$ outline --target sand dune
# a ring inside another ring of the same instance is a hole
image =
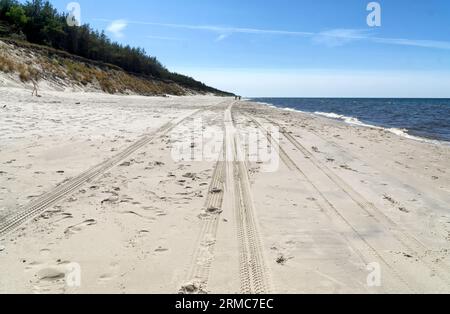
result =
[[[29,91],[0,88],[0,293],[375,293],[397,293],[450,292],[450,147],[405,139],[385,131],[344,124],[336,121],[296,112],[287,112],[257,104],[216,97],[169,97],[110,96],[105,94],[45,92],[41,98],[31,98]],[[74,274],[78,276],[72,285],[67,279]]]

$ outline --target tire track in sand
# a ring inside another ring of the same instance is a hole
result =
[[[284,128],[270,119],[265,119],[280,128],[281,132],[285,137],[292,144],[321,171],[354,202],[371,218],[374,220],[386,230],[411,253],[413,253],[427,268],[441,279],[445,283],[450,286],[450,279],[448,275],[448,268],[440,262],[436,265],[434,265],[422,258],[428,249],[425,245],[424,245],[415,237],[411,235],[403,229],[389,217],[337,175],[315,157],[312,153]]]
[[[196,243],[195,250],[189,268],[187,280],[181,288],[179,292],[183,294],[198,294],[207,293],[210,270],[214,257],[218,227],[221,216],[224,197],[225,177],[225,163],[223,157],[224,152],[222,151],[220,159],[216,164],[205,205],[205,212],[200,217],[202,220],[201,230]]]
[[[196,111],[188,116],[167,123],[151,134],[147,134],[137,141],[121,152],[88,170],[76,177],[63,184],[26,205],[15,214],[9,216],[0,223],[0,236],[4,236],[8,233],[13,231],[23,224],[43,213],[50,207],[65,198],[71,195],[87,183],[93,180],[103,174],[117,165],[126,158],[141,148],[160,136],[164,136],[176,127],[182,123],[203,111],[207,110],[211,107],[207,107]],[[226,102],[221,103],[225,104]]]
[[[346,228],[340,231],[341,234],[366,265],[372,262],[374,257],[381,261],[395,278],[411,291],[415,293],[415,290],[399,273],[393,265],[384,258],[384,254],[379,251],[367,241],[365,238],[357,229],[337,208],[326,196],[321,190],[306,174],[292,158],[288,154],[281,145],[277,139],[271,138],[272,143],[278,142],[276,148],[282,157],[283,162],[285,162],[289,169],[294,168],[308,183],[313,188],[314,194],[320,198],[315,200],[316,205],[320,208],[329,216],[332,221],[336,221],[336,218],[344,223],[349,229],[349,231],[356,235],[356,239],[352,237],[347,236],[348,232]],[[244,113],[241,112],[246,118],[254,123],[267,137],[271,137],[271,135],[260,122]],[[373,259],[367,259],[370,255]],[[365,252],[369,252],[369,256]]]
[[[239,251],[239,272],[241,293],[248,294],[262,294],[269,293],[271,288],[269,273],[266,267],[263,248],[259,235],[253,202],[252,198],[248,171],[238,134],[233,121],[232,111],[232,105],[225,111],[226,142],[227,178],[228,194],[225,196],[233,201],[234,205]]]
[[[314,155],[282,126],[268,118],[262,118],[271,124],[279,127],[281,134],[297,149],[303,154],[305,158],[321,172],[337,187],[349,197],[358,207],[364,211],[367,216],[372,219],[387,232],[405,248],[411,253],[415,255],[419,262],[444,284],[440,287],[450,286],[450,279],[445,267],[440,263],[435,265],[423,259],[422,257],[427,248],[419,241],[401,228],[383,212],[370,202],[333,172],[326,166],[321,163]],[[384,258],[384,254],[368,243],[355,227],[339,211],[316,186],[313,182],[289,156],[289,158],[300,172],[317,191],[329,207],[356,232],[356,233],[379,259],[385,264],[391,272],[396,277],[413,291],[415,290],[403,276],[397,271],[396,267]],[[247,118],[255,123],[260,129],[265,130],[261,123],[248,115],[244,114]]]
[[[350,187],[354,192],[355,197],[361,199],[361,203],[366,203],[368,206],[365,208],[373,209],[372,216],[379,221],[384,221],[384,223],[390,226],[392,230],[398,233],[400,237],[403,237],[402,243],[407,243],[408,248],[412,251],[421,251],[421,255],[426,255],[425,253],[429,251],[429,248],[413,234],[412,234],[396,222],[371,202],[367,200],[357,191]],[[355,160],[359,161],[361,163],[366,163],[358,157],[353,154],[349,152],[342,146],[333,141],[328,140],[317,132],[312,130],[307,130],[318,138],[323,141],[328,145],[332,146],[341,152],[348,154]],[[445,263],[441,260],[439,260],[436,262],[443,272],[447,272],[449,265]],[[412,187],[407,183],[405,183],[402,179],[401,183],[414,191],[416,189]],[[371,165],[370,167],[378,171],[382,172],[384,171],[379,169]],[[343,184],[349,186],[347,183],[343,182]],[[270,120],[274,124],[276,123]],[[413,246],[416,249],[412,249]],[[279,126],[280,128],[284,127]],[[339,178],[339,180],[343,180]]]

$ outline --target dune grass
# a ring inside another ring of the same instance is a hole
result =
[[[116,67],[111,67],[89,62],[69,56],[49,54],[42,50],[29,46],[26,48],[22,47],[20,51],[15,52],[19,57],[10,57],[10,51],[5,47],[1,47],[0,56],[0,71],[11,74],[16,74],[21,82],[26,83],[32,81],[49,80],[47,81],[59,82],[63,81],[70,84],[82,87],[89,87],[100,90],[106,93],[114,94],[116,93],[121,94],[134,93],[142,95],[162,95],[166,94],[177,95],[185,95],[188,90],[174,82],[142,77],[128,73]]]

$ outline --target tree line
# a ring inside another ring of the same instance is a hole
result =
[[[15,0],[0,0],[0,19],[3,25],[3,32],[0,24],[0,33],[18,39],[23,39],[32,43],[47,46],[89,59],[117,66],[128,72],[148,77],[176,82],[183,86],[200,91],[219,93],[219,91],[187,76],[171,72],[154,57],[148,55],[144,49],[122,45],[112,41],[102,32],[94,30],[87,24],[79,26],[70,26],[66,23],[68,14],[58,12],[50,2],[42,0],[30,0],[23,4]],[[4,29],[5,23],[8,28]]]

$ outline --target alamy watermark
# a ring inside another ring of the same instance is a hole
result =
[[[76,263],[70,263],[66,265],[65,266],[65,278],[66,286],[72,288],[77,288],[81,287],[81,268],[80,264]]]
[[[67,6],[66,8],[68,12],[68,15],[66,21],[69,26],[77,26],[77,27],[81,26],[81,7],[79,3],[77,2],[70,2]]]
[[[250,126],[244,126],[238,130],[234,127],[227,126],[225,130],[220,127],[212,125],[205,125],[203,118],[197,118],[191,123],[182,125],[173,130],[170,134],[170,139],[172,146],[172,159],[176,162],[215,162],[219,161],[234,162],[249,162],[256,163],[262,172],[269,173],[275,172],[279,169],[280,159],[277,148],[280,140],[280,132],[278,127],[270,126],[265,130]],[[239,141],[240,145],[235,144],[235,141]],[[225,140],[225,134],[229,141]]]
[[[66,288],[80,288],[82,283],[81,272],[81,268],[80,264],[73,262],[68,263],[61,263],[57,265],[47,265],[39,267],[36,271],[37,277],[43,280],[48,278],[52,279],[53,277],[60,284],[64,284]]]
[[[381,6],[379,2],[370,2],[367,6],[367,11],[370,11],[370,13],[367,17],[367,23],[369,27],[381,27],[382,23],[382,13]]]
[[[376,262],[367,265],[366,270],[371,273],[369,273],[366,280],[367,286],[371,288],[381,287],[382,283],[382,273],[380,264]]]

